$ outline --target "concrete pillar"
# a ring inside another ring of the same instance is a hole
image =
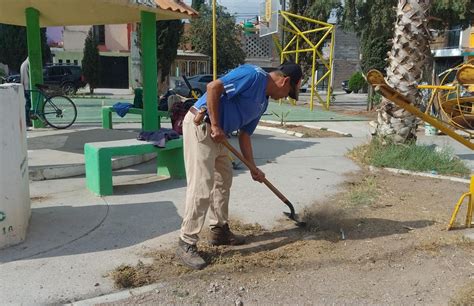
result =
[[[0,248],[20,243],[25,239],[31,211],[29,188],[28,161],[27,152],[26,129],[24,105],[25,105],[24,92],[23,87],[18,84],[0,85],[0,126],[0,170]]]
[[[157,40],[156,35],[156,14],[151,12],[141,11],[141,27],[142,38],[141,42],[142,48],[142,60],[143,82],[143,114],[142,118],[143,122],[143,129],[146,131],[154,131],[158,129],[157,88],[157,48],[156,44]]]

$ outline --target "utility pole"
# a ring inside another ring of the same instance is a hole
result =
[[[281,45],[283,49],[285,46],[285,32],[283,28],[281,28]],[[282,11],[286,11],[286,0],[281,0],[281,3]],[[283,17],[282,19],[283,23],[283,27],[284,26],[286,25],[286,21]],[[279,16],[278,18],[280,18]]]

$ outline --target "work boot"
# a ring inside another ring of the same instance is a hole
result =
[[[210,240],[209,241],[210,244],[215,246],[222,245],[233,245],[231,246],[241,245],[245,243],[245,238],[242,236],[234,235],[231,231],[228,224],[226,224],[221,227],[215,227],[211,228]]]
[[[177,246],[176,254],[182,261],[184,264],[193,269],[200,270],[204,268],[207,264],[204,260],[198,253],[197,246],[195,245],[189,244],[185,242],[181,239],[179,239],[178,248]]]

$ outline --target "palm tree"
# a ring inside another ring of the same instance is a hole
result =
[[[404,95],[415,105],[419,104],[421,99],[419,91],[416,87],[422,78],[422,73],[430,55],[430,48],[429,44],[430,36],[427,25],[427,13],[431,5],[431,0],[399,0],[396,11],[396,20],[395,24],[391,50],[388,54],[387,77],[387,83]],[[378,115],[375,134],[384,138],[389,139],[397,143],[404,143],[416,139],[417,118],[413,115],[384,98],[378,111]]]

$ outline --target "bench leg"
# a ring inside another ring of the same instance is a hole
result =
[[[104,108],[103,110],[102,108],[102,127],[105,129],[112,129],[112,112],[108,109]]]
[[[172,178],[178,179],[182,179],[186,177],[185,172],[183,151],[183,147],[170,150],[162,151],[158,151],[157,160],[157,175],[162,176],[168,176]]]
[[[86,185],[89,190],[95,194],[100,196],[111,195],[113,194],[112,177],[112,165],[111,156],[100,151],[100,149],[97,149],[86,144],[84,151],[85,159],[86,181]]]

